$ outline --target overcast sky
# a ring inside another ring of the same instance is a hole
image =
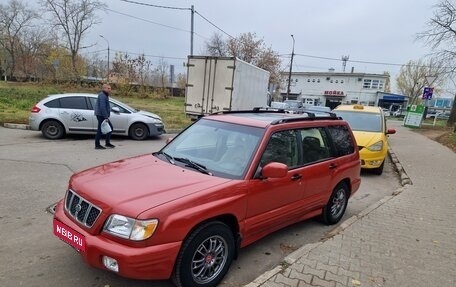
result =
[[[216,32],[228,37],[225,33],[236,37],[242,33],[253,32],[275,51],[282,55],[283,66],[288,65],[293,43],[290,34],[294,34],[296,56],[294,60],[293,71],[308,71],[323,72],[332,67],[342,72],[342,62],[338,60],[324,60],[316,57],[340,59],[343,55],[349,56],[346,71],[354,67],[355,72],[376,73],[391,72],[393,81],[400,67],[395,65],[383,65],[352,62],[356,61],[403,64],[410,60],[416,60],[429,53],[429,49],[421,42],[415,40],[417,33],[425,30],[427,22],[434,13],[433,7],[439,0],[384,0],[380,1],[366,0],[283,0],[279,1],[241,0],[220,1],[216,0],[134,0],[143,3],[172,7],[189,8],[192,4],[199,15],[195,14],[194,54],[204,53],[205,42]],[[144,53],[155,62],[162,56],[170,64],[175,64],[177,72],[184,71],[183,63],[190,52],[190,11],[158,8],[129,3],[119,0],[106,0],[109,9],[101,14],[102,22],[93,28],[84,40],[86,45],[95,44],[91,48],[84,50],[84,54],[106,49],[108,43],[98,36],[103,35],[109,42],[112,60],[114,51],[125,51],[131,54]],[[200,16],[201,15],[224,31],[223,33]],[[4,5],[8,0],[0,0]]]

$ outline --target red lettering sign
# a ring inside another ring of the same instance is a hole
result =
[[[59,221],[55,219],[54,219],[53,223],[54,229],[54,234],[68,244],[80,251],[85,252],[86,248],[85,239],[84,235],[83,235]]]
[[[333,90],[335,91],[324,91],[324,95],[331,96],[344,96],[344,92],[343,91],[339,91]]]

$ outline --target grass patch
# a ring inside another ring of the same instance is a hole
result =
[[[95,87],[80,87],[72,85],[52,85],[29,83],[10,83],[0,82],[0,124],[11,123],[27,124],[31,108],[39,101],[48,95],[53,94],[73,92],[96,93],[100,90]],[[189,125],[192,121],[184,114],[184,97],[177,97],[165,98],[158,94],[145,95],[135,94],[129,97],[125,97],[118,95],[119,91],[113,90],[113,98],[121,101],[135,108],[155,113],[162,117],[167,130],[181,129]]]

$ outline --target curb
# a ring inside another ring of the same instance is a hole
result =
[[[3,123],[5,124],[3,125],[5,128],[18,129],[29,130],[31,129],[30,125],[24,124],[7,123]]]
[[[250,283],[243,287],[258,287],[263,285],[271,278],[284,271],[289,266],[293,264],[313,250],[321,245],[326,241],[341,233],[346,229],[356,222],[369,214],[405,190],[407,185],[411,185],[413,184],[397,157],[389,146],[388,153],[393,164],[400,177],[400,183],[402,187],[397,189],[393,194],[385,197],[379,201],[369,206],[358,214],[351,217],[342,222],[339,226],[335,228],[325,235],[319,242],[306,244],[302,246],[302,247],[286,256],[282,262],[272,270],[267,271],[255,279]]]

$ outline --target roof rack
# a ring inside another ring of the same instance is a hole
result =
[[[339,120],[343,118],[337,116],[334,112],[320,111],[302,111],[299,115],[307,114],[307,117],[299,116],[287,118],[279,119],[272,122],[271,124],[277,124],[289,122],[294,122],[306,120]],[[212,115],[231,114],[260,113],[280,113],[284,114],[288,113],[286,109],[281,109],[265,107],[256,107],[251,110],[247,110],[225,111],[221,111],[210,114]],[[316,112],[318,114],[327,114],[327,116],[316,116]],[[294,114],[297,115],[299,114]]]
[[[211,114],[211,115],[224,114],[230,114],[249,113],[286,113],[288,112],[284,109],[280,109],[267,107],[255,107],[251,110],[242,110],[224,111],[220,111],[212,113]]]

